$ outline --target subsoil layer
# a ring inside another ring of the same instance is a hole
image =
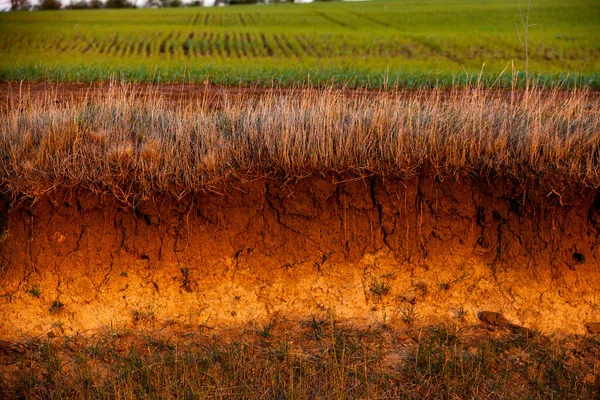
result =
[[[600,191],[584,186],[553,187],[539,183],[527,183],[489,178],[440,179],[423,172],[412,179],[346,178],[335,176],[313,176],[295,180],[267,179],[229,182],[221,187],[176,200],[160,196],[132,207],[109,197],[78,191],[48,194],[33,201],[2,199],[0,255],[0,339],[11,340],[36,335],[91,333],[113,326],[135,327],[147,321],[172,327],[230,328],[251,322],[266,323],[274,318],[303,319],[325,314],[359,325],[401,325],[428,324],[458,319],[475,324],[483,311],[500,313],[507,323],[546,332],[584,333],[588,323],[600,320]]]

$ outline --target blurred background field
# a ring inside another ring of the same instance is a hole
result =
[[[517,2],[510,0],[481,1],[471,0],[454,0],[394,1],[386,0],[360,3],[332,2],[305,4],[280,4],[227,7],[191,7],[164,9],[87,10],[0,13],[0,80],[93,81],[106,80],[111,77],[134,82],[205,82],[219,84],[268,86],[273,85],[295,86],[304,84],[378,88],[385,86],[422,87],[463,85],[480,79],[485,86],[512,86],[515,74],[524,81],[525,51],[517,37],[514,23],[519,21]],[[593,0],[533,2],[530,19],[529,70],[540,85],[586,85],[598,89],[600,64],[600,2]]]

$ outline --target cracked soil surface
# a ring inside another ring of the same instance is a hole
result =
[[[470,178],[440,180],[425,173],[408,180],[385,180],[381,178],[347,179],[332,176],[312,177],[290,181],[260,179],[248,182],[231,182],[216,190],[179,199],[158,198],[131,208],[114,199],[75,191],[22,202],[1,201],[0,227],[3,231],[0,247],[0,339],[9,340],[55,332],[67,334],[92,332],[111,326],[135,326],[147,320],[173,327],[229,328],[282,316],[299,319],[326,312],[357,324],[416,324],[441,322],[457,318],[476,324],[478,311],[501,312],[510,323],[547,332],[584,333],[586,323],[600,319],[600,191],[575,185],[558,190],[540,184]]]

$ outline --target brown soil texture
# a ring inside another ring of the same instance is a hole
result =
[[[600,320],[600,191],[577,185],[556,189],[541,184],[477,178],[439,179],[425,172],[410,180],[387,180],[380,177],[350,178],[317,175],[290,181],[263,178],[252,181],[230,181],[219,188],[180,199],[158,198],[131,208],[108,196],[101,197],[80,191],[47,195],[34,201],[3,201],[0,223],[3,232],[0,247],[0,339],[10,340],[34,335],[87,333],[113,326],[134,326],[146,320],[172,327],[228,328],[279,317],[305,319],[324,312],[359,325],[381,324],[398,325],[430,324],[459,318],[473,324],[481,311],[499,312],[512,325],[550,332],[585,333],[585,324]]]

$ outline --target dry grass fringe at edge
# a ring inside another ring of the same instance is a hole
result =
[[[34,98],[24,93],[11,99],[0,111],[0,186],[7,195],[35,197],[49,191],[80,187],[96,193],[110,193],[124,200],[168,193],[176,195],[204,190],[234,175],[250,178],[263,176],[296,177],[327,173],[408,177],[426,168],[440,177],[472,175],[479,176],[499,176],[525,180],[546,179],[595,187],[600,186],[600,103],[586,90],[561,91],[499,92],[477,88],[447,91],[440,89],[399,94],[383,92],[374,96],[346,96],[339,90],[304,90],[292,93],[273,91],[253,98],[243,95],[196,99],[184,104],[174,105],[158,95],[137,96],[125,85],[115,85],[102,98],[92,99],[85,96],[67,103],[58,103],[50,98]]]

